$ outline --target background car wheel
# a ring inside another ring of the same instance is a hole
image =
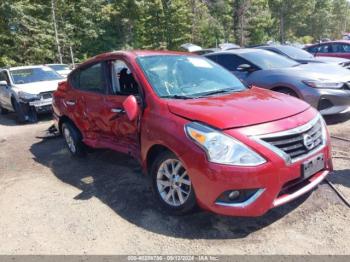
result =
[[[14,99],[13,102],[13,106],[15,110],[17,117],[17,121],[22,124],[26,122],[26,116],[24,111],[21,105]]]
[[[85,147],[82,141],[82,138],[80,133],[75,126],[69,123],[63,123],[62,128],[62,133],[66,143],[66,145],[68,149],[73,156],[80,157],[84,156],[86,152]]]
[[[298,94],[294,91],[292,89],[288,88],[281,87],[281,88],[274,89],[274,91],[278,92],[294,97],[299,98]]]
[[[153,189],[158,201],[167,212],[174,215],[183,215],[193,211],[196,205],[196,201],[193,186],[185,168],[180,160],[171,152],[165,151],[158,156],[152,166],[151,170]]]

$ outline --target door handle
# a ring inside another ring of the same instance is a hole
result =
[[[67,103],[66,104],[70,106],[73,106],[77,103],[73,100],[69,100],[65,102]]]
[[[111,111],[113,113],[125,113],[124,109],[120,108],[112,108]]]

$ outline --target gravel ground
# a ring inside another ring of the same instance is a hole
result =
[[[140,168],[133,159],[110,151],[96,151],[90,154],[84,159],[72,159],[64,147],[62,138],[44,139],[40,138],[51,124],[50,119],[42,119],[38,124],[16,125],[13,114],[0,117],[0,254],[175,254],[350,254],[350,210],[326,184],[320,185],[317,190],[285,206],[274,209],[261,218],[241,218],[225,217],[200,211],[188,216],[180,217],[168,217],[154,203],[147,179],[141,175]],[[334,138],[333,142],[335,173],[329,178],[340,191],[350,200],[350,143]],[[327,118],[332,136],[350,139],[350,115],[339,118]]]

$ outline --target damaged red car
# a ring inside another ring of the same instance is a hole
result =
[[[260,216],[272,208],[282,205],[315,188],[332,170],[329,136],[324,121],[318,112],[302,101],[295,98],[255,87],[246,87],[232,74],[222,67],[205,58],[183,53],[160,51],[128,51],[102,54],[87,61],[69,74],[67,81],[60,83],[53,97],[54,116],[56,125],[64,137],[68,148],[74,156],[84,155],[86,147],[105,148],[128,154],[140,162],[145,174],[151,178],[158,204],[173,214],[189,213],[197,205],[204,209],[220,214],[234,216]]]

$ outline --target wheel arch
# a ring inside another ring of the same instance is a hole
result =
[[[145,167],[146,175],[149,175],[151,170],[152,164],[160,153],[168,151],[176,155],[176,153],[174,152],[169,148],[161,144],[154,144],[156,145],[152,145],[147,152],[146,156]]]
[[[59,118],[58,127],[60,133],[62,133],[62,125],[65,123],[70,123],[72,125],[77,129],[80,134],[81,135],[82,135],[81,131],[79,129],[75,124],[68,116],[64,115]]]
[[[270,89],[271,90],[277,92],[279,92],[279,90],[286,89],[290,90],[296,94],[298,98],[302,98],[303,97],[298,89],[292,87],[287,85],[280,85],[276,86]]]

